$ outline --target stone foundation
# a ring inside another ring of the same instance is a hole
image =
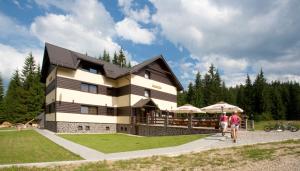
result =
[[[57,130],[57,123],[54,121],[45,121],[44,124],[44,128],[49,130],[53,132],[56,132]]]
[[[144,136],[156,136],[177,135],[200,134],[207,134],[221,132],[217,129],[209,128],[194,128],[190,129],[186,127],[168,127],[155,125],[137,125],[133,126],[129,124],[115,124],[95,123],[73,122],[63,122],[45,121],[45,128],[51,131],[59,133],[114,133],[118,132],[119,133],[134,134]]]
[[[175,135],[179,135],[198,134],[207,134],[221,132],[217,129],[213,129],[207,128],[208,129],[202,128],[192,128],[190,129],[186,127],[170,127],[160,126],[142,125],[138,125],[136,129],[138,135],[145,136],[158,136]]]
[[[75,122],[62,122],[58,121],[57,124],[57,133],[116,133],[117,129],[116,128],[116,124],[97,123],[93,123]]]
[[[129,124],[117,124],[117,132],[120,133],[125,133],[130,134],[131,132],[131,125]]]

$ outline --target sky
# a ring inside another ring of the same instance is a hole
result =
[[[136,0],[69,0],[0,0],[0,71],[6,87],[13,72],[17,69],[22,69],[25,57],[32,52],[37,62],[41,65],[45,41],[77,52],[86,53],[90,56],[97,57],[106,49],[112,54],[121,48],[125,50],[127,58],[136,64],[155,56],[162,54],[184,87],[195,78],[195,74],[199,71],[203,77],[212,63],[216,66],[227,87],[245,83],[247,73],[253,80],[262,67],[268,81],[278,80],[283,81],[295,81],[300,82],[300,0],[244,0],[240,1],[232,0]]]

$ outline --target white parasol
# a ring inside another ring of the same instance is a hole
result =
[[[220,102],[216,103],[216,104],[201,108],[201,110],[202,110],[208,113],[219,113],[226,112],[231,113],[235,111],[239,112],[243,112],[243,109],[242,109],[237,106],[232,105],[224,102]]]
[[[175,109],[171,110],[172,112],[177,113],[206,113],[200,109],[189,104],[185,104],[185,105],[178,107]]]

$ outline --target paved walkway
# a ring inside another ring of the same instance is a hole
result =
[[[201,139],[194,141],[178,146],[174,147],[160,148],[154,149],[144,150],[129,152],[114,153],[105,155],[105,160],[122,160],[143,157],[147,157],[155,155],[163,155],[174,156],[194,152],[199,152],[207,150],[219,148],[239,146],[255,144],[260,143],[264,143],[282,141],[290,139],[300,139],[300,131],[292,133],[293,132],[269,132],[269,133],[262,131],[254,131],[256,132],[248,131],[240,131],[238,136],[239,136],[237,143],[233,143],[229,133],[228,133],[223,137],[220,133]]]
[[[54,133],[45,129],[35,129],[37,132],[46,137],[50,140],[61,146],[70,151],[78,155],[87,160],[103,160],[104,158],[104,153],[102,153],[93,149],[89,148],[73,142],[65,139],[58,136]]]
[[[230,135],[228,132],[224,137],[220,134],[215,134],[211,136],[191,142],[179,146],[162,148],[143,150],[128,152],[113,153],[109,154],[105,154],[83,146],[72,142],[62,138],[49,131],[37,129],[36,131],[40,133],[48,138],[54,142],[60,145],[78,155],[82,156],[86,160],[82,161],[65,161],[57,162],[35,163],[20,164],[4,165],[0,165],[0,167],[17,166],[29,166],[44,167],[56,165],[63,165],[72,163],[77,164],[75,163],[91,162],[99,160],[123,160],[144,157],[148,157],[156,155],[163,155],[174,156],[194,152],[199,152],[207,150],[219,148],[239,146],[255,144],[260,143],[264,143],[282,141],[290,139],[300,139],[300,131],[296,132],[269,132],[257,131],[253,132],[249,131],[240,131],[238,137],[237,143],[233,143],[230,137]]]

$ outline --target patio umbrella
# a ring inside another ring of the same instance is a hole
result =
[[[185,105],[178,107],[175,109],[171,110],[172,112],[177,113],[206,113],[200,109],[189,104],[185,104]]]
[[[217,113],[228,112],[230,113],[235,111],[239,112],[243,112],[243,109],[240,108],[236,106],[223,102],[219,102],[217,103],[200,109],[208,113]]]

